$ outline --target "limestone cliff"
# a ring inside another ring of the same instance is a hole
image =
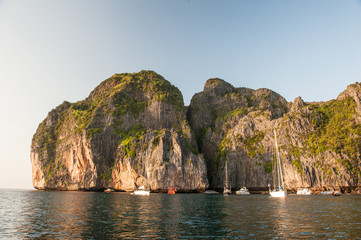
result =
[[[198,153],[195,138],[187,122],[185,112],[182,95],[179,90],[159,75],[151,71],[143,71],[135,74],[116,74],[103,82],[84,100],[73,104],[65,102],[50,112],[47,117],[39,126],[32,140],[31,154],[33,177],[33,186],[38,189],[75,190],[101,190],[107,188],[123,191],[130,191],[144,184],[153,191],[165,191],[170,186],[175,186],[179,192],[204,191],[208,186],[205,161],[202,155]]]
[[[194,95],[188,108],[184,107],[182,95],[179,90],[153,71],[143,71],[135,74],[115,74],[95,88],[85,100],[74,103],[65,102],[51,111],[46,118],[39,126],[32,140],[31,155],[34,187],[38,189],[73,190],[99,190],[110,188],[121,191],[131,191],[137,187],[144,185],[155,192],[162,192],[167,190],[169,186],[174,186],[181,192],[203,191],[207,188],[219,189],[223,188],[226,176],[232,188],[237,189],[244,186],[253,189],[266,188],[268,184],[274,185],[275,142],[274,137],[274,130],[276,130],[285,182],[287,188],[308,187],[318,190],[332,188],[357,187],[361,178],[361,163],[360,159],[361,139],[361,84],[357,83],[351,85],[334,100],[326,102],[304,102],[300,96],[290,103],[278,94],[268,89],[236,88],[219,78],[210,79],[206,82],[203,91]],[[225,164],[229,173],[225,176]]]
[[[361,89],[359,84],[352,85],[335,100],[324,103],[306,103],[299,97],[292,103],[287,103],[285,99],[273,91],[266,89],[253,90],[245,88],[235,88],[221,79],[211,79],[206,82],[203,92],[196,94],[192,99],[187,113],[190,124],[196,135],[198,145],[206,160],[208,176],[211,188],[223,188],[225,180],[225,164],[228,168],[228,179],[232,188],[236,189],[245,186],[252,188],[264,188],[269,184],[274,185],[273,178],[275,144],[273,129],[277,132],[285,183],[288,188],[309,187],[315,189],[347,187],[357,186],[361,175],[360,149],[361,145],[360,106]]]

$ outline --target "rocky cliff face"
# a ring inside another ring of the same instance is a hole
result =
[[[196,134],[198,144],[205,157],[207,165],[207,172],[211,188],[223,188],[227,176],[230,186],[235,189],[245,186],[256,189],[265,187],[269,184],[274,185],[275,149],[274,130],[276,130],[285,184],[288,188],[309,187],[315,189],[356,186],[361,176],[360,152],[361,128],[359,124],[360,114],[360,84],[352,85],[335,100],[324,103],[304,103],[300,97],[295,99],[293,103],[287,103],[285,99],[276,93],[266,89],[253,90],[244,88],[235,88],[221,79],[210,79],[205,84],[204,91],[195,95],[192,99],[188,112],[189,121]],[[225,177],[225,168],[226,164],[229,173]]]
[[[130,191],[142,185],[156,192],[166,191],[170,185],[183,192],[202,191],[209,187],[215,189],[223,188],[227,178],[231,187],[235,189],[245,186],[255,189],[264,188],[269,184],[274,185],[275,144],[274,131],[276,131],[286,188],[309,187],[319,190],[326,188],[353,187],[357,186],[361,177],[361,163],[360,159],[361,137],[361,84],[356,83],[349,86],[335,101],[306,103],[299,96],[291,104],[278,94],[268,89],[260,89],[236,88],[221,79],[209,79],[205,84],[203,92],[195,94],[188,109],[184,107],[182,93],[159,75],[149,70],[133,74],[116,74],[99,85],[85,100],[75,103],[65,102],[50,112],[47,117],[39,126],[33,138],[31,152],[34,187],[38,189],[77,190],[101,190],[107,188],[123,191]],[[228,170],[227,177],[225,173],[226,165]]]
[[[47,117],[40,125],[33,138],[31,150],[33,177],[33,186],[38,189],[77,190],[99,190],[107,188],[124,191],[130,191],[142,185],[154,191],[166,191],[169,186],[175,186],[180,192],[203,191],[208,187],[205,160],[198,151],[195,139],[187,122],[183,102],[183,98],[179,90],[159,75],[150,71],[143,71],[135,74],[116,74],[99,85],[85,100],[72,104],[66,102],[50,112]]]

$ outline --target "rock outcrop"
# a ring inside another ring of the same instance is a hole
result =
[[[222,189],[227,178],[233,190],[245,186],[254,190],[267,188],[268,184],[274,185],[275,142],[274,131],[276,131],[286,188],[309,187],[318,190],[333,188],[357,187],[361,178],[361,84],[357,83],[351,85],[334,100],[326,102],[304,102],[301,97],[296,98],[292,103],[288,103],[283,97],[269,89],[236,88],[219,78],[210,79],[206,82],[203,91],[194,95],[189,106],[184,108],[182,95],[179,90],[153,71],[143,71],[135,74],[115,74],[95,88],[85,100],[74,103],[65,102],[51,111],[46,118],[39,126],[32,140],[31,155],[34,187],[38,189],[69,190],[100,190],[111,188],[120,191],[131,191],[143,185],[155,192],[165,192],[169,186],[175,186],[179,192],[201,192],[208,188]],[[227,177],[225,171],[226,165],[228,170]]]
[[[350,97],[353,99],[356,104],[356,109],[357,115],[356,113],[355,118],[358,124],[361,124],[361,87],[360,83],[356,83],[348,86],[346,90],[341,93],[337,98],[337,100],[343,100]]]
[[[131,191],[138,187],[143,185],[155,192],[166,191],[169,186],[174,186],[180,192],[203,191],[208,187],[205,160],[198,152],[195,138],[187,122],[183,102],[183,97],[179,90],[159,75],[150,71],[143,71],[135,74],[116,74],[102,83],[83,101],[71,104],[66,102],[50,112],[45,120],[40,124],[32,142],[31,153],[33,176],[33,186],[38,189],[75,190],[99,190],[110,188],[121,191]]]
[[[209,79],[205,85],[203,92],[197,94],[192,98],[188,113],[188,118],[192,128],[195,132],[199,146],[205,157],[207,164],[208,177],[211,188],[222,189],[227,177],[231,187],[237,189],[244,186],[255,189],[260,188],[265,188],[268,184],[275,185],[273,172],[275,160],[274,154],[275,150],[274,129],[277,133],[285,184],[288,188],[309,187],[318,190],[325,188],[332,188],[357,186],[361,176],[360,147],[361,126],[359,124],[360,112],[360,85],[351,85],[338,99],[323,103],[306,103],[299,97],[295,99],[293,103],[287,103],[285,99],[273,91],[266,89],[253,90],[245,88],[234,88],[220,79]],[[225,177],[225,167],[227,163],[228,173]]]

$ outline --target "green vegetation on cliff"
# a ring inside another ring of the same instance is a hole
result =
[[[50,112],[48,116],[39,126],[33,138],[32,150],[42,164],[46,183],[55,181],[53,176],[61,174],[63,167],[62,163],[63,153],[74,146],[73,138],[85,145],[92,147],[88,154],[94,156],[94,162],[103,164],[97,170],[101,181],[110,183],[117,161],[131,161],[132,168],[141,175],[145,167],[140,160],[151,151],[159,155],[151,160],[160,159],[159,165],[172,164],[171,155],[180,148],[173,148],[179,144],[182,148],[182,156],[193,153],[195,155],[202,154],[206,160],[209,181],[217,187],[223,174],[224,165],[227,161],[234,168],[229,170],[229,175],[237,176],[233,181],[253,182],[242,175],[262,174],[265,182],[272,177],[271,173],[273,169],[272,149],[274,144],[271,129],[276,128],[279,133],[281,156],[286,167],[306,180],[308,174],[343,181],[341,174],[347,175],[346,180],[353,183],[361,179],[360,159],[361,149],[361,125],[355,121],[357,105],[354,99],[346,96],[355,96],[346,91],[342,98],[323,103],[305,103],[301,100],[288,104],[285,99],[269,89],[258,89],[236,88],[221,79],[208,79],[203,92],[196,94],[188,108],[188,119],[185,118],[185,109],[181,92],[161,76],[153,71],[142,71],[138,73],[115,74],[95,88],[86,99],[72,104],[65,102]],[[78,155],[85,155],[82,149]],[[189,158],[188,163],[194,161]]]
[[[114,103],[123,110],[123,113],[128,110],[133,111],[133,114],[137,114],[147,106],[153,101],[163,102],[167,102],[177,107],[178,110],[182,110],[184,105],[183,100],[182,93],[176,87],[171,84],[160,75],[152,71],[142,71],[138,73],[128,74],[116,74],[106,81],[114,81],[118,84],[113,88],[117,92],[121,92]],[[127,89],[127,91],[122,91],[123,89]]]
[[[123,153],[124,158],[133,157],[136,155],[136,151],[138,147],[139,141],[144,138],[146,131],[141,125],[135,125],[130,131],[122,132],[118,132],[118,134],[121,138],[121,141],[119,147],[123,150],[119,153]]]
[[[114,132],[120,137],[122,145],[127,156],[135,156],[136,144],[146,131],[140,127],[139,123],[128,124],[129,129],[122,129],[121,124],[130,120],[124,119],[125,115],[132,115],[133,118],[138,118],[141,113],[153,102],[165,102],[170,104],[174,107],[176,111],[184,111],[183,97],[179,89],[171,84],[160,75],[152,71],[142,71],[138,73],[132,73],[116,74],[104,81],[90,93],[89,97],[84,100],[73,103],[65,102],[50,112],[47,118],[39,125],[38,129],[33,138],[32,146],[38,146],[39,159],[46,162],[46,175],[48,180],[52,176],[55,169],[54,164],[57,157],[61,157],[62,153],[57,147],[64,137],[70,136],[74,133],[81,134],[85,131],[87,139],[91,139],[95,136],[102,133],[112,123]],[[61,134],[63,138],[58,138]]]
[[[263,144],[262,146],[260,143],[263,139],[265,135],[264,133],[260,131],[255,131],[257,132],[253,136],[246,139],[241,139],[241,140],[244,144],[245,148],[249,151],[247,151],[247,155],[251,158],[255,157],[256,155],[257,154],[262,155],[264,152]]]
[[[64,101],[61,105],[49,112],[48,117],[40,124],[36,133],[34,134],[32,142],[32,146],[33,148],[36,144],[39,148],[39,159],[47,161],[49,163],[54,162],[56,157],[56,147],[59,141],[58,136],[61,130],[63,122],[66,117],[65,111],[70,107],[70,103]]]
[[[308,148],[311,152],[315,156],[328,150],[332,150],[340,156],[345,155],[349,158],[338,159],[338,161],[352,173],[355,178],[361,178],[361,169],[359,168],[360,158],[361,125],[355,123],[356,103],[352,98],[347,98],[343,100],[334,100],[321,104],[311,104],[309,107],[311,111],[309,118],[313,125],[314,131],[309,134],[305,142]]]
[[[60,105],[56,108],[49,112],[47,117],[39,126],[36,133],[34,135],[32,141],[32,148],[37,148],[38,158],[44,166],[44,175],[47,183],[51,180],[54,175],[54,171],[58,170],[59,166],[56,170],[55,163],[56,159],[60,156],[57,152],[57,147],[61,141],[58,137],[61,131],[62,131],[63,123],[67,117],[66,112],[70,107],[70,103],[65,101]]]
[[[153,102],[166,102],[176,107],[176,110],[183,111],[183,98],[180,91],[161,76],[153,71],[140,71],[142,72],[130,74],[128,73],[120,74],[116,74],[103,82],[96,88],[92,92],[88,98],[82,101],[72,104],[71,109],[72,116],[76,120],[77,124],[75,131],[80,134],[86,128],[90,137],[97,133],[101,133],[102,129],[97,122],[97,114],[102,115],[108,113],[120,119],[127,114],[131,114],[136,118]]]

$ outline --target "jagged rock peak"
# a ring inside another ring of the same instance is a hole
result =
[[[297,111],[303,107],[304,107],[304,102],[300,96],[296,98],[295,99],[292,104],[291,111],[292,112],[293,112]]]
[[[361,83],[356,82],[356,83],[348,85],[346,91],[345,89],[342,93],[341,92],[337,98],[337,100],[342,100],[349,96],[354,97],[356,95],[357,95],[361,94]]]
[[[234,87],[230,84],[223,80],[218,78],[212,78],[207,80],[204,86],[204,92],[213,92],[217,94],[218,95],[222,95],[230,92],[234,90]]]
[[[347,98],[347,97],[351,97],[355,101],[357,106],[356,109],[357,114],[356,119],[357,123],[361,123],[361,83],[356,82],[356,83],[349,85],[346,90],[341,93],[337,98],[337,100],[343,100]]]

